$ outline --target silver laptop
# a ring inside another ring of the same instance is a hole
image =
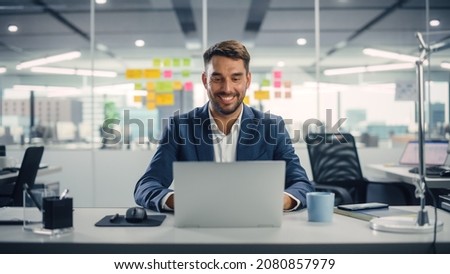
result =
[[[448,152],[448,141],[445,140],[441,141],[431,141],[426,140],[424,144],[425,164],[428,166],[441,166],[445,164],[447,159]],[[404,150],[400,158],[399,163],[400,165],[413,166],[419,166],[419,162],[418,141],[409,141],[406,145]]]
[[[278,227],[281,225],[283,207],[283,198],[285,174],[285,161],[240,161],[229,163],[201,162],[174,162],[173,166],[174,176],[175,206],[175,226],[180,227]]]

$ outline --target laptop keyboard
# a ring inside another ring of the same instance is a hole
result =
[[[428,166],[430,167],[426,167],[426,172],[424,173],[428,176],[440,177],[442,172],[445,171],[450,170],[450,167],[446,166]],[[419,169],[418,167],[414,167],[409,170],[410,173],[419,173]]]

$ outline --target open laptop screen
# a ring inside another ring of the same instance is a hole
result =
[[[447,159],[447,155],[448,141],[425,141],[425,146],[424,150],[425,156],[425,164],[428,166],[437,166],[444,165]],[[410,141],[406,146],[400,159],[399,163],[402,165],[419,165],[419,160],[418,141]]]
[[[199,162],[173,162],[175,201],[175,226],[184,227],[280,227],[283,211],[283,197],[285,177],[285,161],[242,161],[223,163],[201,161]]]

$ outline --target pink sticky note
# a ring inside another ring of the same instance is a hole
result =
[[[282,72],[280,71],[274,71],[273,74],[274,79],[281,79],[282,77]]]
[[[172,78],[172,70],[164,70],[163,75],[164,78]]]
[[[184,85],[184,91],[193,91],[193,83],[189,81],[190,82],[185,82]]]

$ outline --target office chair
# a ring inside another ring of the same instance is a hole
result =
[[[41,159],[43,154],[44,149],[43,145],[38,147],[30,147],[26,149],[18,174],[17,178],[14,183],[1,186],[6,191],[0,194],[0,207],[7,206],[23,206],[23,187],[26,183],[30,189],[33,187],[39,167]]]
[[[6,156],[6,146],[4,145],[0,145],[0,157]]]
[[[370,202],[371,201],[384,202],[393,205],[411,204],[413,194],[407,186],[399,182],[383,182],[371,181],[363,176],[354,137],[348,133],[315,133],[313,134],[308,134],[305,139],[310,160],[311,168],[314,182],[318,191],[330,191],[335,192],[336,197],[335,204],[358,203]],[[377,195],[371,195],[371,190],[378,190]],[[382,188],[387,191],[380,192],[378,188]],[[389,195],[384,196],[380,193],[388,193]]]

